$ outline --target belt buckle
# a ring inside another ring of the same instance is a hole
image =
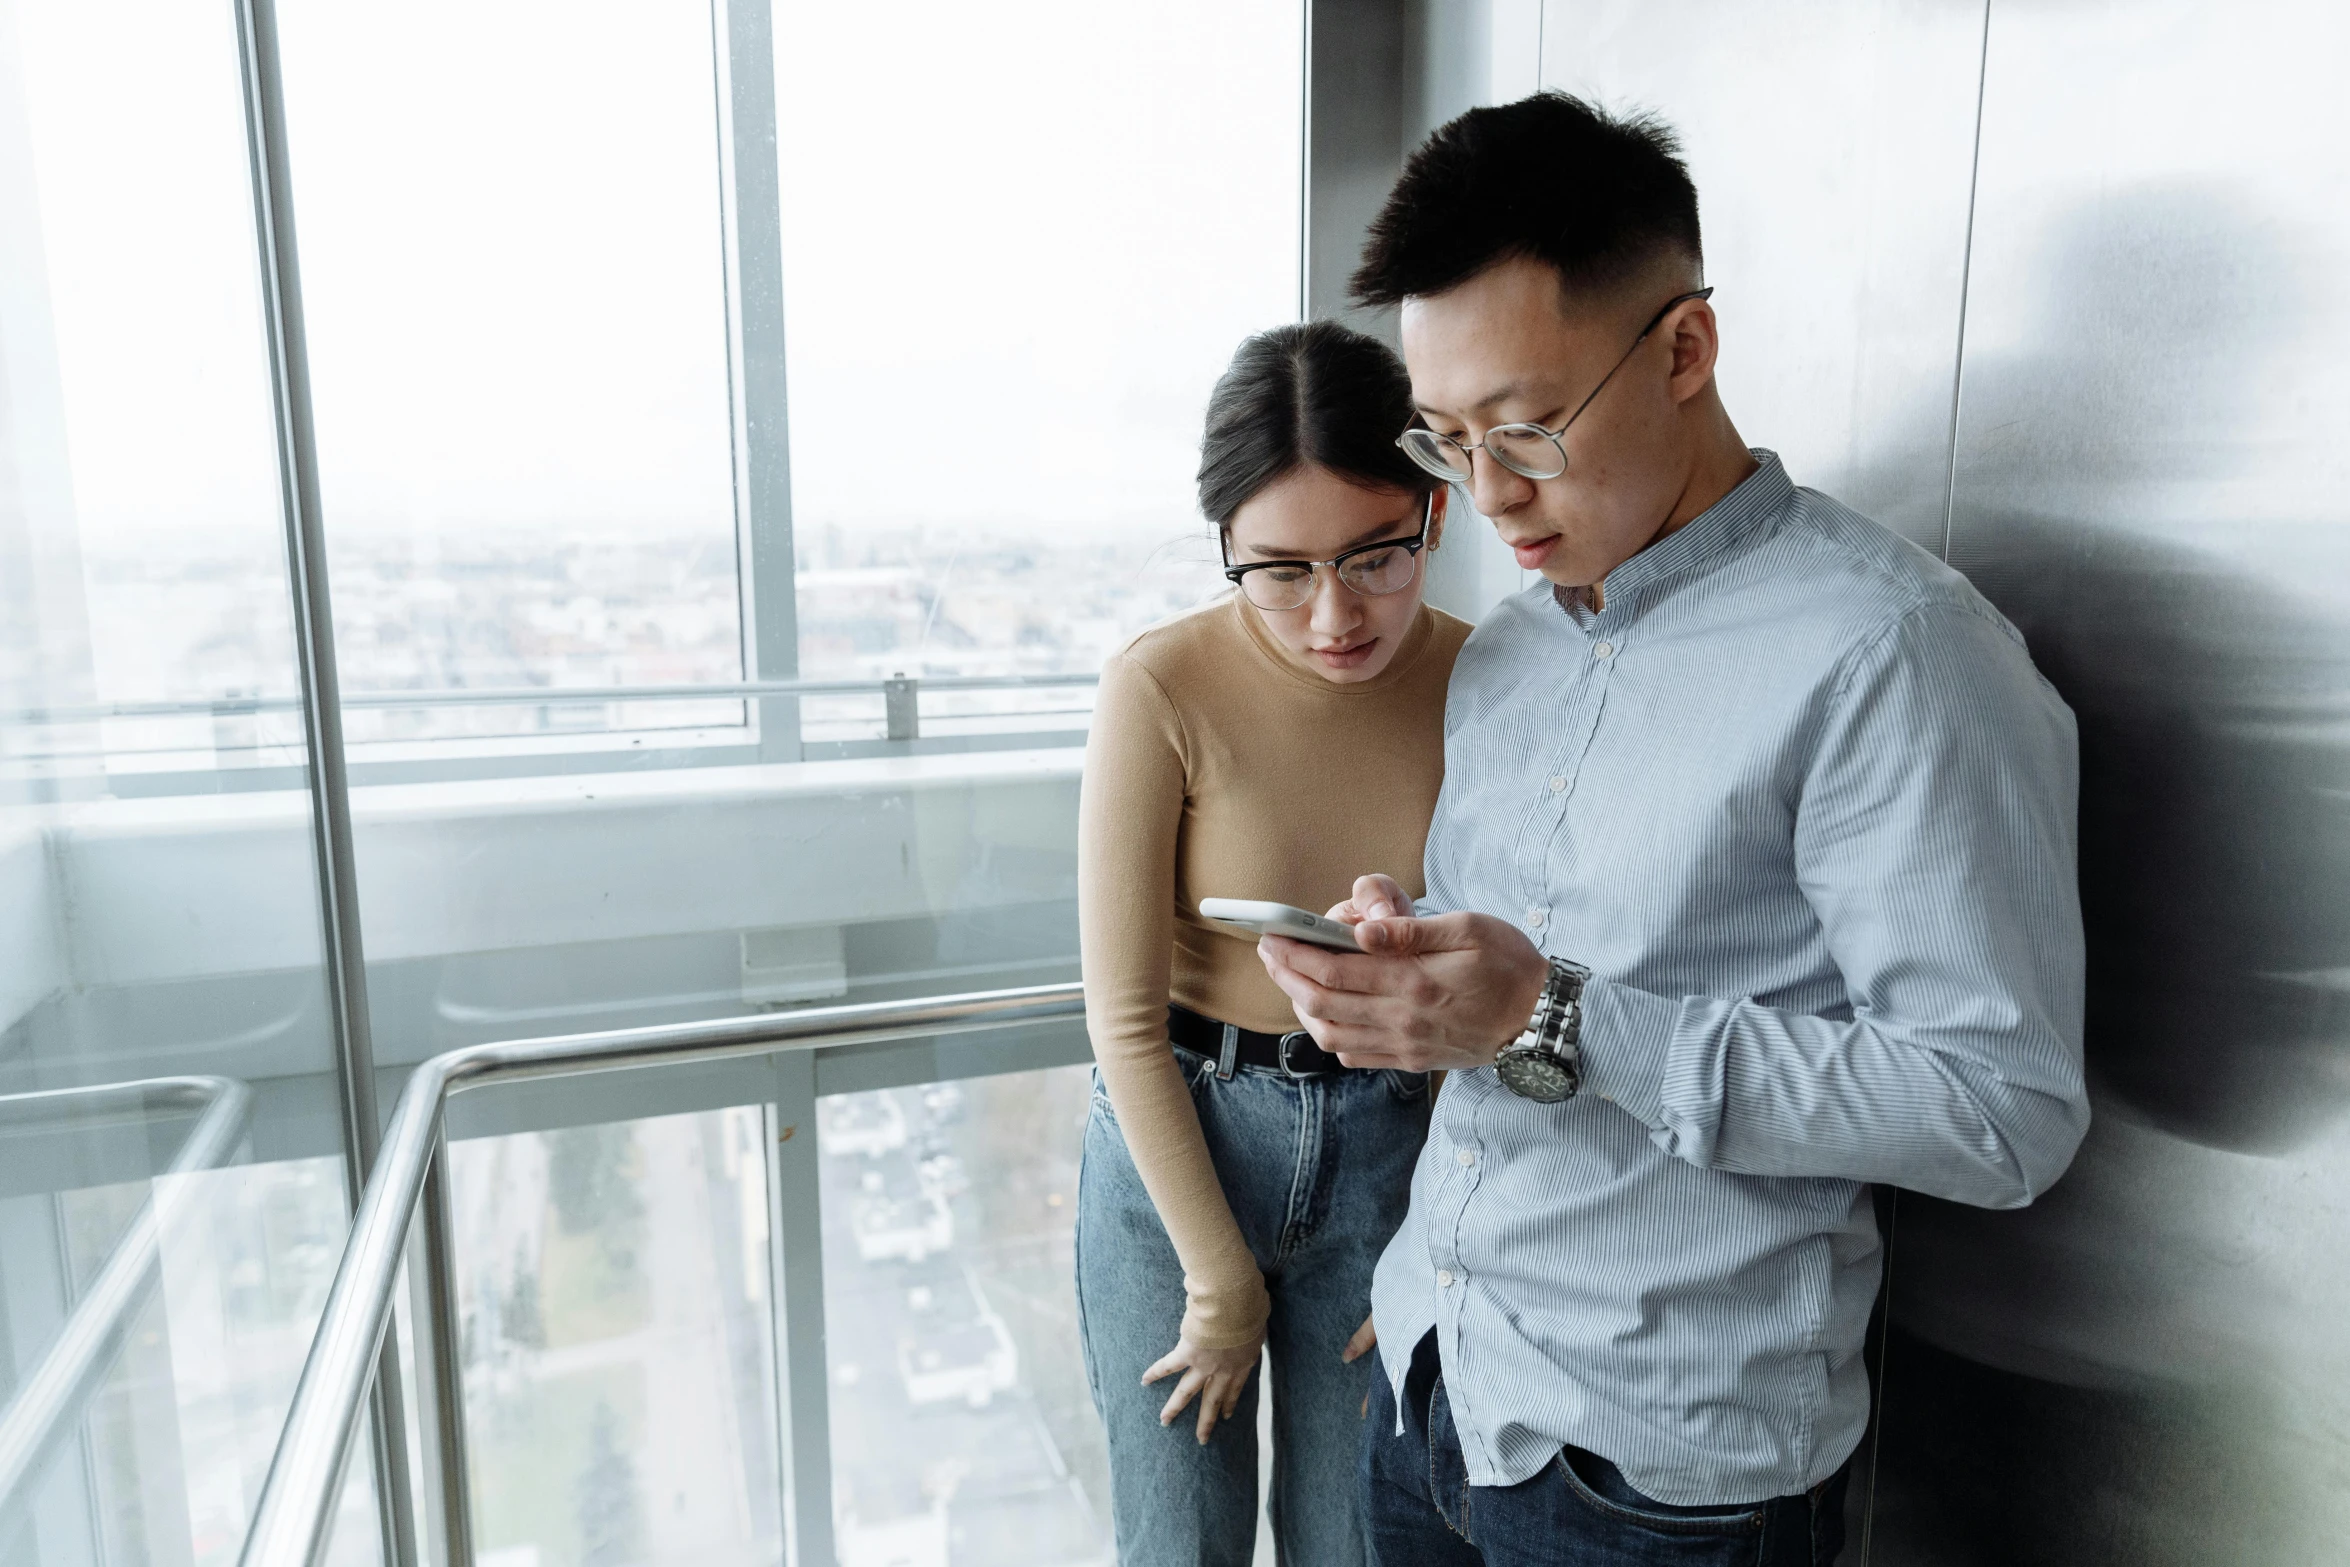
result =
[[[1294,1080],[1301,1080],[1325,1075],[1332,1069],[1327,1063],[1311,1070],[1302,1071],[1290,1065],[1292,1046],[1301,1041],[1310,1046],[1314,1044],[1310,1031],[1296,1030],[1281,1034],[1277,1046],[1277,1059],[1285,1075]]]

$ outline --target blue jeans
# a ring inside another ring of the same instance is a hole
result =
[[[1396,1404],[1384,1375],[1376,1378],[1362,1437],[1360,1480],[1377,1562],[1383,1567],[1747,1567],[1831,1567],[1842,1547],[1846,1468],[1804,1494],[1718,1507],[1680,1507],[1657,1502],[1634,1489],[1610,1462],[1581,1448],[1566,1447],[1546,1468],[1516,1486],[1490,1487],[1471,1485],[1444,1389],[1433,1331],[1417,1344],[1403,1390],[1404,1430],[1396,1432]]]
[[[1410,1173],[1426,1137],[1428,1080],[1395,1072],[1349,1072],[1296,1081],[1270,1069],[1240,1067],[1229,1080],[1217,1078],[1214,1062],[1178,1050],[1221,1185],[1269,1288],[1274,1455],[1268,1509],[1279,1561],[1301,1567],[1352,1567],[1369,1562],[1354,1476],[1361,1412],[1378,1363],[1375,1353],[1346,1365],[1341,1351],[1368,1314],[1372,1271],[1408,1204]],[[1242,1567],[1251,1560],[1257,1513],[1257,1381],[1204,1447],[1196,1442],[1194,1409],[1166,1428],[1157,1419],[1175,1380],[1142,1386],[1142,1371],[1175,1346],[1186,1301],[1181,1264],[1143,1185],[1098,1077],[1083,1150],[1076,1232],[1077,1282],[1083,1349],[1094,1402],[1106,1427],[1117,1560],[1124,1567]]]

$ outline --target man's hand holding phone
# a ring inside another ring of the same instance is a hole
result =
[[[1329,910],[1329,916],[1353,927],[1360,954],[1340,953],[1271,934],[1260,939],[1258,954],[1317,1044],[1351,1067],[1400,1069],[1409,1071],[1460,1070],[1487,1065],[1527,1025],[1548,977],[1547,959],[1518,928],[1485,914],[1459,913],[1417,918],[1399,884],[1385,874],[1358,877],[1351,897]]]

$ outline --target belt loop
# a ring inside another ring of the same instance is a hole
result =
[[[1217,1074],[1220,1080],[1229,1081],[1234,1075],[1239,1044],[1240,1029],[1235,1025],[1230,1023],[1222,1023],[1221,1048]]]

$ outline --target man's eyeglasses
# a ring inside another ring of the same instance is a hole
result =
[[[1567,471],[1568,459],[1561,437],[1672,310],[1687,301],[1708,299],[1714,289],[1709,287],[1676,296],[1665,304],[1642,329],[1631,345],[1557,431],[1524,421],[1491,427],[1482,443],[1465,443],[1419,425],[1406,430],[1395,443],[1423,469],[1450,482],[1468,483],[1473,475],[1470,453],[1482,449],[1508,471],[1535,480],[1555,478]]]
[[[1432,492],[1425,505],[1420,531],[1411,538],[1376,541],[1350,549],[1327,561],[1279,560],[1225,565],[1224,574],[1257,609],[1284,612],[1304,607],[1313,597],[1316,570],[1327,566],[1350,591],[1365,597],[1383,596],[1402,590],[1413,582],[1434,514],[1436,495]]]

